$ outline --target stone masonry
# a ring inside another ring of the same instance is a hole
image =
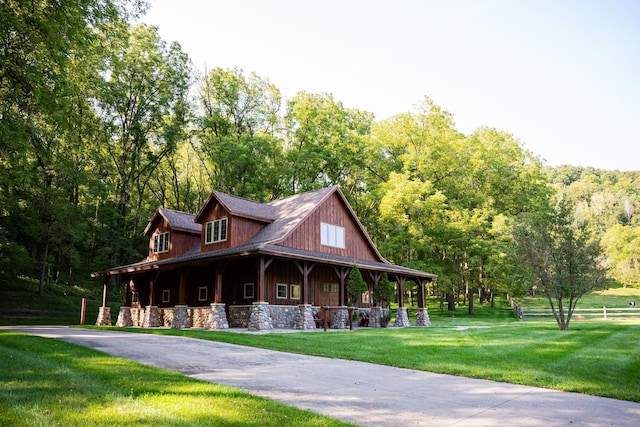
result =
[[[270,314],[269,305],[267,302],[253,302],[248,328],[251,331],[271,330],[273,327],[271,318]]]
[[[120,309],[118,317],[116,324],[117,327],[130,327],[134,326],[131,310],[131,308],[129,307],[121,306]]]
[[[209,316],[209,320],[207,322],[209,329],[228,329],[229,325],[227,319],[224,303],[211,303],[211,312]]]
[[[96,326],[111,326],[111,318],[110,307],[106,306],[104,307],[100,307],[96,323]]]
[[[163,325],[160,315],[160,313],[157,306],[147,306],[144,312],[144,316],[142,322],[141,327],[146,328],[155,327],[159,327]]]
[[[394,325],[396,327],[409,327],[410,325],[408,317],[408,315],[406,307],[398,307],[396,315],[396,317]]]
[[[419,308],[417,314],[416,326],[431,326],[431,324],[427,309],[428,308]]]
[[[349,313],[346,307],[338,309],[334,310],[333,321],[331,325],[331,329],[349,329]]]
[[[188,305],[176,305],[174,311],[173,318],[171,324],[171,328],[175,328],[179,329],[190,328],[190,321],[188,309]]]
[[[308,304],[303,304],[298,306],[299,312],[296,318],[295,329],[306,330],[315,329],[315,322],[313,313],[312,306]]]

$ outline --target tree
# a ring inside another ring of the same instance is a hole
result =
[[[517,255],[525,268],[522,274],[547,297],[560,330],[567,330],[575,307],[580,297],[600,286],[605,274],[601,266],[599,241],[592,239],[585,226],[573,226],[572,221],[572,212],[566,201],[561,200],[556,207],[527,214],[522,214],[514,228],[513,236],[517,247]]]
[[[634,226],[623,226],[618,224],[607,231],[603,239],[605,249],[611,269],[611,276],[618,281],[623,284],[623,287],[630,285],[634,287],[640,286],[640,227]]]
[[[367,286],[358,267],[354,264],[350,272],[349,277],[347,281],[347,287],[348,305],[353,306],[358,302],[364,292],[367,291]]]
[[[379,283],[374,287],[373,294],[373,298],[374,304],[379,302],[383,305],[383,309],[387,307],[394,297],[394,288],[389,280],[386,272],[384,272],[382,277]]]

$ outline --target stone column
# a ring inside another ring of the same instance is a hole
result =
[[[417,317],[416,326],[431,326],[431,324],[427,309],[426,307],[424,308],[419,308],[417,313]]]
[[[249,321],[248,327],[249,331],[254,331],[269,330],[273,329],[272,321],[268,304],[267,302],[254,302],[252,306]]]
[[[396,327],[406,327],[410,326],[408,315],[406,307],[398,307],[396,315],[396,317],[394,325]]]
[[[171,328],[175,328],[179,329],[190,328],[190,322],[188,309],[188,305],[176,305],[174,309],[174,313],[173,318],[171,324]]]
[[[383,316],[383,311],[381,307],[375,306],[377,307],[373,307],[370,309],[369,318],[369,327],[372,327],[377,328],[381,327],[381,320]]]
[[[209,319],[207,321],[208,328],[216,330],[221,329],[228,329],[229,327],[225,309],[225,303],[211,303],[211,311],[209,315]]]
[[[331,326],[332,329],[349,329],[349,313],[346,307],[334,310],[334,314],[333,319]]]
[[[122,306],[120,309],[118,317],[116,324],[117,327],[131,327],[134,325],[132,316],[131,309],[130,307]]]
[[[111,318],[110,307],[108,306],[103,306],[99,308],[98,318],[97,316],[96,326],[111,326]]]
[[[299,311],[296,317],[295,325],[295,329],[306,330],[311,329],[315,329],[315,323],[311,304],[304,304],[298,305]]]
[[[157,306],[147,306],[145,309],[141,327],[145,328],[158,327],[163,325],[158,308]]]

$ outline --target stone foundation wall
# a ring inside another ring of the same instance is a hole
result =
[[[239,306],[229,306],[229,316],[228,320],[230,328],[247,328],[249,324],[249,320],[251,311],[251,305],[243,305]]]
[[[204,328],[208,327],[207,323],[209,316],[210,311],[211,313],[211,307],[196,307],[192,308],[189,308],[189,316],[191,323],[191,328]]]

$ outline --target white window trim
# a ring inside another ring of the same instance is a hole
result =
[[[288,299],[288,288],[287,284],[279,283],[277,283],[276,286],[276,298],[279,299]],[[280,292],[279,291],[280,289],[284,289],[285,296],[280,296]]]
[[[244,299],[253,299],[255,294],[255,286],[253,282],[249,282],[251,283],[244,283]],[[248,290],[252,291],[249,295]]]
[[[227,217],[207,222],[205,226],[205,244],[210,244],[222,242],[226,241],[228,236],[228,221]],[[218,228],[217,236],[213,236],[216,224]],[[224,224],[224,238],[222,238],[222,231],[223,229],[222,224]]]
[[[162,233],[157,233],[153,235],[153,241],[152,239],[153,245],[153,253],[164,253],[169,251],[169,238],[170,232],[164,232]]]
[[[204,286],[202,286],[198,288],[198,301],[206,301],[208,298],[208,287]],[[201,295],[203,288],[205,292],[205,295],[203,299],[201,296]]]
[[[322,222],[320,223],[321,243],[322,245],[336,248],[345,249],[345,228],[343,227],[327,223]]]
[[[166,289],[164,289],[162,295],[162,302],[165,303],[169,303],[170,301],[170,290]]]

